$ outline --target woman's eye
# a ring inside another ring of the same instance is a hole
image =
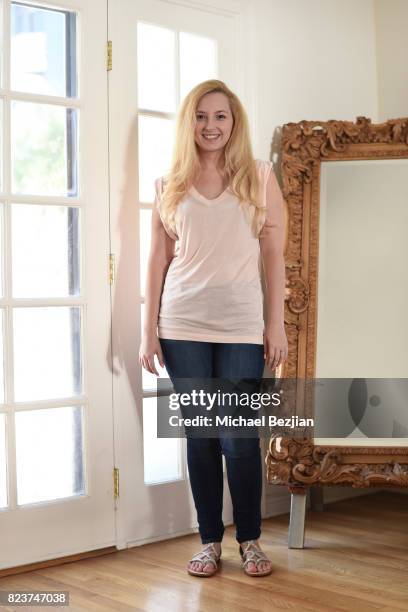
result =
[[[219,119],[225,119],[226,117],[225,115],[221,114],[220,115],[216,115],[216,118]],[[205,118],[204,115],[196,115],[196,119],[199,120],[201,120]]]

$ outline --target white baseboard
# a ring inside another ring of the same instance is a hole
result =
[[[266,511],[261,518],[269,518],[290,512],[290,493],[285,485],[266,485]],[[331,486],[323,487],[323,498],[324,504],[328,504],[345,499],[348,499],[365,495],[369,495],[386,489],[377,487],[356,489],[351,487]],[[307,503],[307,508],[309,508],[309,499]]]
[[[323,495],[324,499],[324,503],[331,503],[342,500],[376,493],[383,490],[379,487],[361,488],[356,489],[356,488],[351,487],[331,486],[329,487],[324,487],[324,491]]]
[[[408,493],[408,487],[391,487],[389,488],[383,488],[380,490],[384,491],[396,493],[401,493],[407,495]]]
[[[265,493],[266,499],[266,511],[262,515],[263,519],[269,518],[283,514],[289,514],[290,510],[290,493],[285,485],[266,485]],[[394,488],[390,489],[382,488],[353,489],[352,487],[337,487],[329,486],[324,488],[324,504],[328,504],[345,499],[349,499],[382,491],[386,491],[399,492],[404,494],[408,494],[408,488]],[[164,540],[172,539],[186,535],[197,534],[198,530],[197,525],[188,529],[174,533],[165,533],[154,537],[124,542],[118,548],[132,547]],[[233,521],[223,519],[225,526],[233,525]],[[306,506],[309,508],[309,501]]]
[[[266,485],[265,494],[266,503],[265,504],[265,510],[262,515],[262,518],[268,518],[282,514],[289,513],[290,509],[290,493],[285,485]]]

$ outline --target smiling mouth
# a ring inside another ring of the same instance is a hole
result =
[[[203,138],[210,141],[211,140],[215,140],[221,136],[219,134],[215,135],[208,135],[202,134]]]

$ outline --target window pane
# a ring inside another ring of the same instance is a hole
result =
[[[174,121],[158,118],[148,116],[140,115],[138,124],[139,138],[139,200],[142,202],[148,202],[152,203],[155,195],[154,190],[154,180],[169,171],[171,162],[171,157],[174,138]]]
[[[139,108],[166,112],[175,112],[176,97],[175,88],[175,33],[166,28],[138,22],[137,27],[137,74],[138,104]]]
[[[157,376],[149,372],[144,368],[142,366],[142,385],[144,391],[152,390],[157,392]],[[166,368],[161,368],[156,355],[155,360],[155,364],[160,378],[169,378]],[[145,309],[145,305],[141,303],[141,328],[143,332],[144,315]],[[172,389],[171,383],[169,380],[169,389]]]
[[[25,6],[18,3],[11,3],[11,86],[13,90],[60,96],[76,96],[76,14],[58,10],[52,10],[31,6]]]
[[[17,501],[18,505],[57,499],[84,494],[83,427],[83,406],[63,407],[47,409],[22,411],[15,413],[16,443],[17,493]]]
[[[0,84],[3,89],[4,86],[4,30],[4,18],[3,20],[4,12],[4,0],[0,0],[0,33],[1,31],[0,40]]]
[[[0,414],[0,508],[7,507],[7,488],[6,455],[6,440],[5,438],[6,426],[5,422],[6,416],[5,414]]]
[[[217,78],[217,49],[216,42],[211,39],[193,34],[180,32],[180,99],[183,99],[192,88],[199,83],[208,79]]]
[[[79,209],[75,207],[15,204],[11,205],[12,246],[12,271],[13,297],[62,297],[70,295],[78,295],[80,291],[79,264]]]
[[[39,400],[66,397],[80,394],[82,389],[81,361],[81,312],[79,307],[22,307],[13,309],[14,373],[14,388],[16,401]]]
[[[152,214],[151,210],[145,209],[140,209],[140,230],[139,228],[140,241],[140,291],[143,296],[145,295],[146,279],[148,260],[150,250],[151,236],[151,220]]]
[[[143,399],[143,438],[144,460],[144,478],[145,484],[151,484],[176,480],[181,479],[180,450],[181,438],[157,438],[157,411],[156,406],[157,398],[153,397]]]
[[[0,312],[0,403],[5,403],[4,380],[4,309],[1,309]]]
[[[72,196],[77,196],[77,110],[53,105],[27,102],[11,101],[11,153],[12,175],[12,191],[16,193],[39,195]]]
[[[4,205],[1,201],[0,206],[0,296],[3,297],[4,295],[3,279],[4,251]]]
[[[0,102],[0,189],[2,192],[4,188],[3,185],[3,141],[4,121],[3,100],[1,97]],[[2,20],[0,15],[0,25]],[[0,39],[0,46],[1,44],[1,37]],[[1,53],[0,55],[0,62],[1,60]],[[0,6],[1,9],[1,3]],[[1,71],[1,66],[0,69]]]

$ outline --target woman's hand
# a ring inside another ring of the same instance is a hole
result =
[[[263,337],[264,335],[264,354],[266,365],[272,370],[276,368],[287,359],[288,353],[288,344],[284,326],[284,324],[270,324],[265,327]]]
[[[156,354],[161,367],[164,367],[163,353],[159,339],[156,333],[152,332],[153,333],[143,333],[142,339],[139,351],[139,364],[151,373],[153,373],[159,376],[159,374],[156,369],[154,357]]]

